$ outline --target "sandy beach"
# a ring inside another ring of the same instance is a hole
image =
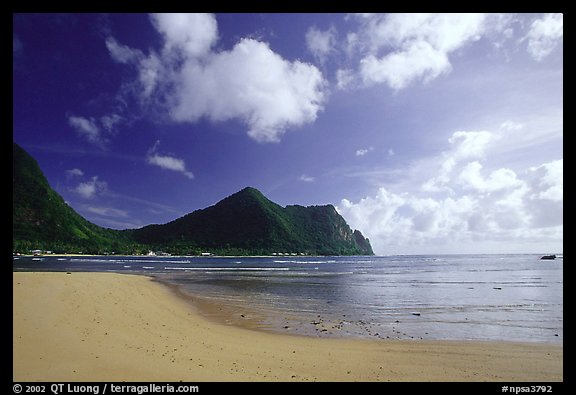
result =
[[[199,314],[191,303],[177,296],[171,289],[142,276],[101,273],[34,273],[14,272],[13,277],[13,381],[322,381],[563,381],[563,349],[561,345],[499,342],[402,341],[338,339],[323,339],[270,333],[216,323]]]

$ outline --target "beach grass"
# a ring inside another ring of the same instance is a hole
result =
[[[60,272],[13,272],[13,381],[179,381],[192,382],[215,381],[529,381],[563,381],[563,346],[556,344],[498,342],[424,341],[407,341],[319,338],[272,333],[214,322],[198,312],[190,301],[180,297],[171,289],[145,276],[108,273]]]

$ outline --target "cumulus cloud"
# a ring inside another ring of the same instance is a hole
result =
[[[525,184],[518,179],[516,173],[510,169],[504,168],[497,169],[485,177],[482,173],[482,166],[479,161],[474,161],[466,164],[458,176],[457,181],[461,185],[466,189],[470,189],[482,193],[499,191],[500,190],[522,188]]]
[[[421,163],[418,168],[406,174],[429,173],[431,167],[437,174],[422,183],[420,188],[400,193],[382,185],[374,196],[369,196],[355,203],[344,198],[337,207],[339,211],[353,227],[360,229],[369,237],[376,252],[381,254],[414,252],[431,253],[440,251],[463,252],[500,252],[512,249],[521,252],[534,252],[534,248],[550,243],[561,246],[563,235],[563,160],[553,161],[519,171],[504,167],[490,168],[490,154],[497,145],[490,144],[498,140],[499,134],[486,131],[460,131],[454,133],[448,141],[449,148],[437,157]]]
[[[347,60],[340,69],[336,71],[336,85],[338,89],[384,84],[397,92],[417,83],[427,83],[451,72],[453,67],[451,59],[459,52],[482,38],[488,41],[500,53],[509,54],[516,51],[522,42],[528,42],[527,50],[534,59],[539,61],[546,57],[560,44],[563,37],[563,14],[546,14],[536,20],[527,28],[525,24],[519,23],[522,18],[515,14],[496,14],[468,13],[464,14],[422,13],[394,14],[355,14],[346,19],[357,23],[355,30],[340,34],[346,37],[329,54],[341,53],[347,55]]]
[[[482,158],[489,144],[500,138],[497,134],[486,131],[457,131],[447,140],[453,147],[449,154],[455,160],[460,160],[474,158]]]
[[[248,135],[258,142],[277,142],[289,126],[295,126],[314,121],[323,101],[323,94],[320,88],[322,84],[322,75],[314,66],[297,61],[291,62],[285,60],[269,48],[268,44],[251,39],[243,39],[230,51],[223,51],[214,56],[205,64],[191,60],[181,68],[173,97],[174,101],[171,111],[172,118],[177,121],[195,122],[203,116],[215,121],[234,119],[242,119],[248,126]]]
[[[563,201],[563,160],[559,160],[548,163],[535,167],[529,168],[532,185],[532,195],[529,197],[534,200],[543,199],[558,202]]]
[[[533,225],[540,228],[545,229],[556,227],[563,223],[563,201],[562,160],[541,165],[535,169],[531,169],[531,176],[534,183],[527,200],[527,204],[533,215],[532,220]]]
[[[247,125],[247,134],[258,142],[278,142],[289,128],[313,122],[323,107],[325,82],[321,72],[315,66],[299,61],[288,61],[272,50],[268,43],[248,38],[241,39],[232,49],[220,51],[213,49],[218,40],[218,30],[215,16],[208,14],[152,14],[151,18],[152,24],[164,41],[159,53],[151,49],[148,55],[137,49],[133,49],[119,43],[111,36],[105,41],[111,57],[116,61],[136,68],[139,102],[163,109],[172,121],[193,123],[205,118],[215,122],[236,119]]]
[[[533,22],[527,35],[528,43],[527,49],[529,53],[535,60],[540,61],[549,55],[560,43],[563,37],[563,14],[559,13],[553,13],[551,14],[547,14]]]
[[[450,145],[450,149],[446,151],[439,157],[440,163],[438,169],[437,175],[431,178],[422,184],[422,190],[430,192],[446,191],[453,192],[450,183],[452,174],[456,166],[460,163],[474,159],[479,159],[483,158],[490,144],[498,140],[500,136],[494,133],[486,131],[456,131],[452,135],[448,140]],[[466,176],[471,174],[474,169],[470,168],[461,178],[466,180]]]
[[[154,26],[158,32],[162,34],[164,38],[164,53],[171,54],[175,51],[180,52],[184,58],[193,57],[201,57],[208,54],[212,46],[216,43],[218,36],[217,22],[214,15],[204,14],[158,13],[150,16]]]
[[[384,83],[396,90],[402,89],[416,81],[427,82],[451,70],[449,54],[480,38],[483,33],[485,14],[390,14],[384,15],[374,14],[362,17],[362,28],[360,33],[365,39],[356,41],[364,54],[361,58],[359,72],[365,85]]]
[[[159,144],[158,140],[155,145],[149,150],[147,157],[147,163],[157,166],[163,169],[178,172],[182,174],[189,179],[194,179],[194,174],[186,169],[185,160],[177,158],[169,154],[162,155],[157,152],[157,148]]]
[[[378,58],[373,55],[369,55],[361,60],[360,73],[365,84],[385,83],[395,90],[403,89],[413,81],[419,79],[427,82],[450,70],[451,66],[445,53],[434,48],[428,42],[413,42],[406,49]]]
[[[86,199],[92,199],[100,193],[105,192],[107,188],[107,183],[103,181],[98,181],[98,176],[94,176],[88,181],[79,183],[73,190],[77,194]]]

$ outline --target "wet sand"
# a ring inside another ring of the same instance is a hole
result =
[[[323,381],[563,381],[563,350],[562,345],[498,342],[404,341],[319,338],[278,334],[214,322],[198,312],[186,299],[180,297],[171,289],[155,282],[150,277],[107,273],[30,273],[18,272],[13,274],[13,381]]]

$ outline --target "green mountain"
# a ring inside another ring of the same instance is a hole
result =
[[[134,231],[134,237],[138,242],[162,246],[184,246],[217,253],[226,252],[237,254],[271,254],[275,252],[304,253],[315,255],[360,255],[373,254],[368,240],[358,231],[353,232],[332,205],[307,207],[297,206],[288,206],[284,208],[266,198],[261,192],[254,188],[248,187],[224,199],[213,206],[193,212],[172,222],[162,225],[151,225]]]
[[[92,253],[110,251],[127,251],[132,249],[134,243],[127,232],[102,228],[86,220],[67,205],[61,196],[51,188],[36,161],[25,150],[13,143],[13,250],[23,252],[35,249],[50,250],[57,252],[83,252]]]
[[[185,216],[163,225],[151,225],[138,229],[122,231],[102,228],[86,220],[65,203],[61,196],[51,188],[35,160],[15,143],[13,149],[13,251],[27,252],[33,249],[51,250],[55,252],[71,252],[100,253],[111,252],[131,254],[151,250],[179,254],[196,255],[206,252],[222,255],[250,255],[271,254],[275,252],[290,253],[305,253],[315,255],[373,255],[372,249],[368,240],[358,231],[352,231],[332,205],[307,207],[297,206],[282,207],[268,199],[254,188],[246,188],[205,209],[195,211]]]

